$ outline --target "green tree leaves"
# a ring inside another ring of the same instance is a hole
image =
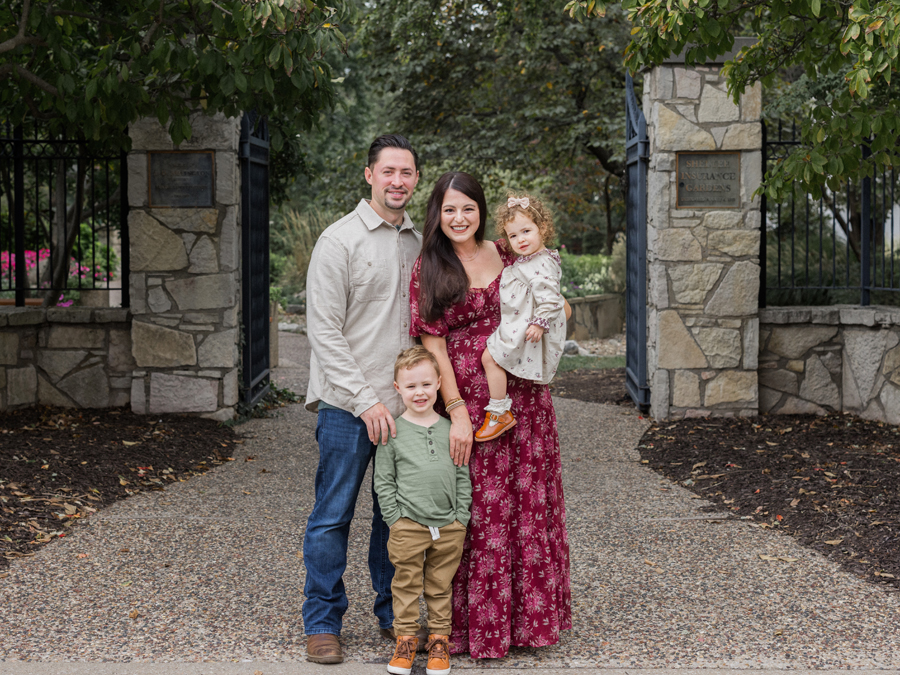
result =
[[[196,110],[231,115],[255,108],[279,121],[273,144],[295,137],[317,121],[320,111],[335,104],[335,92],[325,55],[344,46],[345,40],[337,27],[356,18],[354,0],[123,0],[115,4],[115,13],[101,0],[11,0],[0,6],[0,119],[16,124],[39,118],[54,130],[80,134],[108,148],[127,145],[126,126],[144,115],[154,116],[168,128],[176,144],[190,136],[189,114]]]
[[[798,180],[810,192],[817,193],[825,183],[871,175],[873,171],[900,164],[900,97],[891,85],[892,74],[900,65],[900,4],[894,0],[859,0],[852,5],[842,0],[623,0],[622,5],[633,25],[632,40],[625,51],[625,63],[632,71],[658,64],[671,54],[684,53],[687,64],[697,64],[732,50],[734,35],[755,35],[757,44],[745,49],[723,67],[731,95],[737,98],[748,85],[760,80],[770,85],[787,66],[802,67],[814,97],[795,101],[793,110],[775,105],[801,122],[803,145],[783,161],[770,168],[766,191],[778,198]],[[585,21],[612,4],[603,0],[596,3],[574,0],[564,6],[569,15]],[[873,151],[871,157],[862,157],[862,145],[869,144]],[[816,82],[835,83],[830,87],[815,87]]]

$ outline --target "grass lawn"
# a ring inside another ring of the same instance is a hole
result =
[[[626,361],[625,356],[562,356],[557,372],[566,372],[578,369],[605,369],[625,367]]]

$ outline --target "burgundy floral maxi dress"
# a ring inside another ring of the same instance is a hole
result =
[[[452,653],[469,652],[473,658],[502,658],[511,646],[541,647],[558,643],[560,629],[571,629],[571,604],[569,554],[561,476],[561,460],[556,419],[548,386],[508,376],[508,389],[518,426],[493,441],[474,444],[469,466],[473,490],[471,517],[461,562],[453,583]],[[417,260],[411,282],[412,336],[428,334],[446,338],[448,352],[458,386],[476,430],[482,424],[489,393],[481,358],[488,337],[494,332],[500,320],[499,275],[486,289],[471,288],[463,301],[447,309],[441,319],[427,323],[419,314],[419,264]],[[495,243],[506,267],[516,258],[499,242]]]

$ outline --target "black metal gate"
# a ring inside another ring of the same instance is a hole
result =
[[[0,126],[0,304],[68,306],[85,300],[85,293],[120,292],[122,307],[129,304],[129,250],[126,152],[113,152],[101,145],[90,146],[82,138],[51,134],[38,125],[11,128],[7,123]]]
[[[836,190],[833,185],[824,187],[821,196],[816,197],[797,187],[780,201],[771,200],[764,192],[761,198],[761,235],[760,258],[761,277],[759,307],[765,307],[769,301],[776,305],[889,304],[900,305],[900,173],[893,166],[856,181],[845,181]],[[797,124],[763,123],[763,174],[773,164],[782,161],[802,143]],[[864,158],[870,155],[869,147],[863,146],[860,151]]]
[[[626,254],[626,382],[629,394],[638,408],[645,409],[649,406],[649,387],[647,381],[647,339],[646,318],[647,311],[646,268],[647,233],[646,227],[647,213],[647,176],[649,145],[645,118],[638,104],[631,75],[626,75]]]
[[[266,119],[249,112],[244,114],[241,125],[240,158],[242,189],[242,275],[243,352],[242,357],[242,402],[247,405],[253,405],[270,390],[269,295],[269,136]]]

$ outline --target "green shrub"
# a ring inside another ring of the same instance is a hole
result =
[[[305,288],[306,276],[312,252],[318,238],[327,227],[338,219],[330,214],[324,214],[318,211],[312,211],[302,214],[298,211],[291,209],[284,212],[282,221],[283,229],[282,237],[290,256],[283,268],[279,279],[280,285],[301,290]]]
[[[624,291],[624,241],[619,251],[614,247],[612,257],[600,254],[592,255],[572,255],[566,252],[565,248],[560,248],[562,274],[561,289],[563,296],[569,298],[608,293],[618,293]],[[618,257],[623,258],[620,266]]]

